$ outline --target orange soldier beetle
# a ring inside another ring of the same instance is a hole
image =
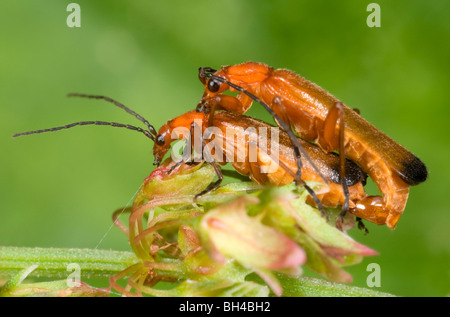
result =
[[[428,173],[423,162],[399,144],[380,131],[360,116],[358,112],[349,108],[325,90],[288,69],[274,69],[262,63],[248,62],[237,65],[223,67],[218,71],[207,67],[199,69],[199,77],[205,87],[205,92],[196,110],[201,111],[208,109],[212,116],[216,109],[225,109],[241,114],[246,112],[254,101],[258,102],[273,115],[277,124],[286,130],[292,128],[302,138],[315,143],[326,152],[340,151],[342,159],[346,156],[357,164],[373,179],[383,196],[369,196],[358,202],[356,209],[350,210],[355,216],[380,224],[384,224],[394,229],[405,207],[409,193],[409,187],[420,183],[426,180]],[[236,97],[223,94],[227,90],[239,92]],[[345,176],[345,166],[341,163],[341,173]]]
[[[83,125],[98,125],[120,127],[140,132],[155,142],[153,150],[155,158],[155,165],[159,165],[162,159],[169,149],[171,143],[176,140],[171,139],[172,132],[175,128],[184,127],[192,132],[195,127],[196,120],[200,120],[204,123],[201,127],[203,131],[207,126],[209,116],[203,112],[191,111],[168,122],[157,132],[149,122],[137,113],[120,103],[108,97],[82,94],[68,94],[71,96],[105,100],[112,103],[133,115],[147,126],[147,130],[131,125],[111,122],[97,121],[83,121],[73,123],[63,126],[14,134],[13,137],[34,134],[57,131]],[[258,159],[254,162],[248,162],[249,140],[248,136],[238,141],[243,143],[237,143],[234,138],[235,133],[232,140],[227,140],[224,132],[222,135],[226,141],[223,145],[223,156],[232,149],[244,149],[242,162],[230,162],[235,170],[242,175],[248,176],[254,181],[260,184],[269,183],[276,186],[284,185],[296,180],[304,185],[304,180],[298,178],[296,172],[296,161],[293,147],[288,135],[281,130],[279,135],[280,157],[278,169],[271,173],[261,173],[261,165],[268,163],[261,160],[261,156],[270,157],[270,149],[265,149],[258,147]],[[342,190],[339,172],[340,160],[336,154],[323,152],[315,146],[298,138],[298,140],[312,161],[304,160],[303,167],[303,175],[305,180],[320,182],[328,185],[327,190],[318,193],[310,192],[317,206],[335,207],[343,204],[346,200],[346,195]],[[352,208],[356,206],[357,202],[367,196],[363,187],[365,183],[366,174],[353,162],[346,160],[346,168],[348,172],[344,181],[349,187],[349,200]],[[215,127],[220,127],[221,131],[228,127],[235,129],[245,129],[249,127],[258,128],[270,128],[271,126],[261,121],[245,116],[237,115],[230,112],[221,111],[216,114],[213,122]],[[202,195],[218,187],[223,178],[220,169],[217,165],[214,157],[208,157],[209,161],[214,167],[219,179],[203,192],[196,196]],[[365,227],[359,221],[360,228]],[[202,145],[207,145],[203,138]],[[213,153],[216,157],[221,153]]]
[[[283,131],[279,131],[278,153],[276,170],[266,173],[262,171],[263,167],[271,163],[274,157],[269,154],[273,147],[257,147],[257,158],[253,163],[249,159],[252,140],[258,139],[258,132],[252,129],[268,128],[273,127],[266,123],[248,116],[238,115],[228,111],[219,111],[214,116],[212,126],[218,128],[215,132],[213,141],[207,142],[203,140],[204,147],[218,138],[219,147],[222,151],[213,153],[211,157],[204,158],[216,166],[215,160],[222,164],[228,163],[222,156],[232,157],[234,159],[228,161],[239,174],[247,176],[258,184],[270,184],[274,186],[283,186],[296,180],[304,185],[304,180],[313,181],[329,185],[324,193],[309,192],[313,200],[317,197],[322,205],[328,207],[334,207],[341,206],[346,202],[347,198],[341,186],[340,171],[340,157],[334,153],[325,153],[315,145],[300,139],[298,141],[310,159],[302,158],[302,179],[298,179],[296,172],[297,164],[294,148],[288,134]],[[202,123],[201,129],[203,134],[210,126],[209,115],[204,112],[190,111],[168,122],[160,128],[156,137],[156,143],[153,150],[156,162],[160,162],[170,148],[173,138],[173,130],[182,127],[193,135],[193,125],[196,121]],[[356,208],[358,202],[367,196],[364,190],[366,175],[357,165],[349,160],[345,161],[347,173],[345,179],[349,192],[348,199],[351,208]],[[219,180],[208,188],[201,195],[219,186],[222,179],[220,169],[215,167]],[[239,154],[246,160],[236,159]],[[185,135],[179,135],[178,139],[184,139]],[[362,229],[362,223],[358,223]],[[272,137],[268,134],[267,139]]]

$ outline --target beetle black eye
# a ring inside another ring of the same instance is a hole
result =
[[[155,141],[157,145],[161,146],[165,144],[165,139],[164,135],[161,134],[156,137],[156,141]]]
[[[219,82],[215,80],[211,79],[208,83],[208,90],[211,92],[217,92],[219,90],[220,86],[220,82]]]

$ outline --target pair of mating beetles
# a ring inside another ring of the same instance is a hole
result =
[[[171,132],[182,127],[191,132],[200,128],[202,132],[211,127],[215,127],[216,135],[208,139],[201,132],[199,141],[204,147],[215,140],[221,140],[220,146],[214,146],[215,151],[203,154],[202,158],[213,164],[219,180],[210,185],[201,195],[219,186],[223,176],[216,162],[227,163],[221,158],[234,156],[229,162],[238,173],[249,177],[257,183],[279,186],[294,182],[303,185],[319,208],[343,206],[336,226],[342,228],[343,215],[348,211],[358,217],[380,225],[385,224],[393,230],[405,208],[409,193],[409,187],[425,181],[428,173],[422,161],[360,116],[359,111],[349,108],[325,90],[288,69],[274,69],[262,63],[247,62],[237,65],[223,67],[218,71],[208,67],[199,68],[199,77],[206,89],[196,109],[167,122],[158,132],[147,120],[124,105],[108,97],[78,94],[68,95],[106,100],[127,111],[145,124],[146,129],[120,123],[97,121],[82,121],[59,127],[20,133],[15,136],[55,131],[83,125],[104,125],[135,130],[142,133],[154,141],[153,151],[156,165],[160,164],[174,140]],[[278,136],[276,158],[270,147],[259,146],[261,139],[271,140],[271,135],[258,136],[258,129],[272,127],[265,122],[243,115],[254,102],[258,102],[272,115],[281,130]],[[382,196],[368,196],[364,189],[367,174],[375,182]],[[304,181],[315,181],[326,185],[326,191],[314,192]],[[278,167],[267,172],[263,168],[274,162]],[[256,150],[255,160],[249,160],[251,147]],[[192,147],[194,143],[191,137],[187,145]],[[236,153],[240,153],[242,159],[236,159]],[[227,90],[238,94],[227,94]],[[179,134],[180,139],[187,136]],[[236,133],[228,133],[234,129]]]

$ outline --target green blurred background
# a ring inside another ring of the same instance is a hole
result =
[[[76,1],[81,7],[81,28],[69,28],[66,24],[68,1],[43,0],[39,1],[3,0],[0,5],[0,180],[0,199],[2,207],[0,226],[0,245],[9,246],[91,248],[129,250],[126,237],[117,228],[111,228],[111,215],[114,210],[129,203],[142,181],[152,170],[151,142],[137,133],[125,130],[97,127],[83,127],[62,132],[12,139],[11,135],[17,132],[56,126],[81,120],[100,120],[139,124],[133,117],[105,102],[64,97],[70,92],[106,95],[119,100],[147,118],[157,127],[172,118],[194,108],[204,91],[196,76],[199,66],[217,67],[251,60],[263,62],[278,68],[289,68],[322,86],[350,106],[359,108],[364,117],[421,158],[428,165],[430,177],[426,182],[412,189],[405,213],[394,231],[366,223],[370,231],[368,236],[355,229],[349,232],[355,239],[377,250],[380,254],[348,269],[354,276],[353,285],[366,287],[367,265],[374,262],[381,266],[381,286],[378,290],[404,296],[448,296],[450,292],[450,273],[449,154],[449,69],[450,1],[377,1],[381,8],[381,28],[369,28],[366,24],[368,1],[242,1],[235,0],[205,1]],[[267,119],[267,115],[255,105],[249,114]]]

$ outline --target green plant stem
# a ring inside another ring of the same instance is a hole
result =
[[[35,248],[13,247],[0,247],[0,276],[7,278],[13,277],[21,281],[10,281],[14,285],[20,283],[23,278],[19,273],[27,271],[26,277],[66,278],[72,271],[67,269],[69,264],[74,263],[79,265],[82,278],[104,278],[119,273],[140,260],[131,252],[103,250],[79,249]],[[283,274],[276,274],[284,288],[283,296],[296,296],[331,297],[340,296],[385,297],[394,295],[373,290],[338,283],[334,283],[319,279],[303,277],[297,278],[287,276]],[[259,277],[248,278],[260,283],[262,282]],[[29,268],[37,266],[33,271]]]
[[[283,274],[275,273],[283,287],[283,292],[282,296],[289,297],[394,297],[395,295],[367,288],[357,287],[346,284],[332,282],[321,279],[306,277],[293,277]],[[261,280],[255,275],[250,275],[248,280],[259,282]]]
[[[30,273],[29,277],[65,278],[74,271],[68,265],[73,263],[79,266],[81,279],[88,278],[101,278],[108,277],[121,271],[139,261],[132,252],[115,251],[105,250],[81,249],[45,248],[5,247],[0,247],[0,276],[8,278],[13,276],[22,270],[34,265],[38,265],[36,269]]]

